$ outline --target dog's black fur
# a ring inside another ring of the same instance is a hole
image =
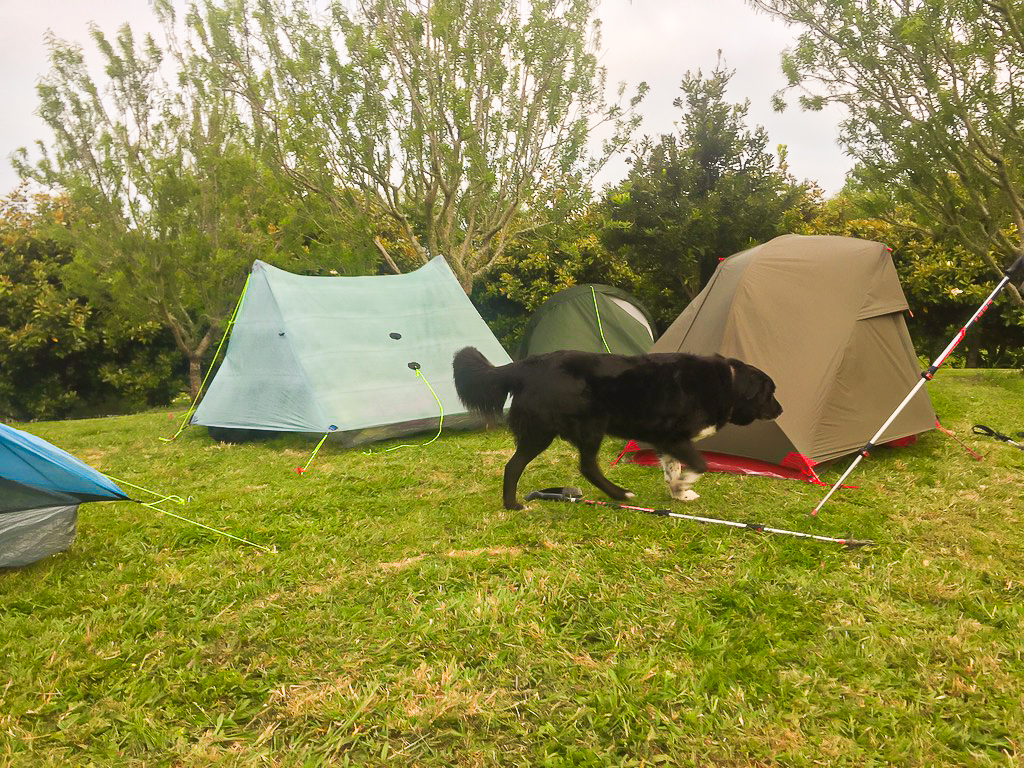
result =
[[[517,499],[517,484],[527,464],[547,448],[559,436],[578,448],[582,475],[611,498],[623,501],[634,494],[606,479],[598,464],[598,451],[605,434],[652,444],[661,457],[673,497],[687,501],[698,497],[689,488],[708,466],[692,440],[730,423],[744,425],[759,419],[775,419],[783,411],[775,396],[775,384],[767,374],[739,360],[719,356],[703,357],[680,353],[658,353],[639,356],[608,355],[566,350],[535,356],[500,367],[493,366],[476,348],[468,347],[457,352],[453,359],[454,383],[460,400],[471,410],[492,418],[500,416],[509,393],[513,396],[507,419],[517,447],[504,470],[503,503],[507,509],[522,509]],[[681,478],[678,461],[686,464],[692,471]]]

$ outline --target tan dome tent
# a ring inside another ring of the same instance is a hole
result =
[[[651,350],[656,335],[654,318],[636,297],[618,288],[597,284],[583,284],[567,288],[553,295],[537,308],[527,326],[517,352],[518,358],[566,349],[600,353],[605,352],[630,355],[643,354]]]
[[[880,243],[844,237],[784,235],[723,260],[707,285],[652,347],[654,352],[718,353],[751,363],[773,376],[784,412],[775,422],[757,422],[745,427],[731,425],[698,443],[716,469],[757,472],[761,464],[796,470],[816,480],[814,466],[860,450],[914,386],[922,371],[902,314],[909,309],[888,249]],[[879,443],[899,442],[936,426],[936,418],[926,391],[922,389],[885,433]],[[634,444],[623,453],[642,461]]]

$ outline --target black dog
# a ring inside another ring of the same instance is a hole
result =
[[[500,367],[493,366],[476,348],[468,347],[457,352],[453,359],[454,382],[459,398],[468,409],[493,418],[501,414],[508,395],[513,395],[507,421],[514,435],[517,449],[504,469],[503,502],[507,509],[522,509],[517,499],[517,484],[527,464],[547,448],[559,436],[578,448],[582,475],[611,498],[624,501],[634,495],[608,480],[598,467],[598,451],[605,434],[652,444],[659,454],[672,497],[686,502],[699,497],[690,487],[707,469],[706,461],[691,441],[708,435],[727,424],[746,425],[758,419],[775,419],[783,410],[774,396],[775,384],[767,374],[743,362],[721,356],[703,357],[679,353],[658,353],[639,356],[606,355],[574,351],[559,351],[532,357]],[[685,463],[691,471],[683,473],[679,462]]]

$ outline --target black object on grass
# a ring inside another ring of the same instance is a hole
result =
[[[1010,437],[997,431],[986,425],[980,424],[973,425],[972,431],[976,434],[991,437],[1014,446],[1021,450],[1024,450],[1024,445],[1014,440]]]

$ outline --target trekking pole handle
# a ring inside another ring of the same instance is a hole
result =
[[[1024,450],[1024,446],[1014,440],[1009,436],[999,432],[986,425],[980,424],[975,424],[971,430],[976,434],[991,437],[999,441],[1004,442]]]
[[[576,501],[582,498],[583,494],[581,489],[574,487],[556,487],[530,492],[525,499],[527,501],[533,500],[564,501],[569,502]]]

